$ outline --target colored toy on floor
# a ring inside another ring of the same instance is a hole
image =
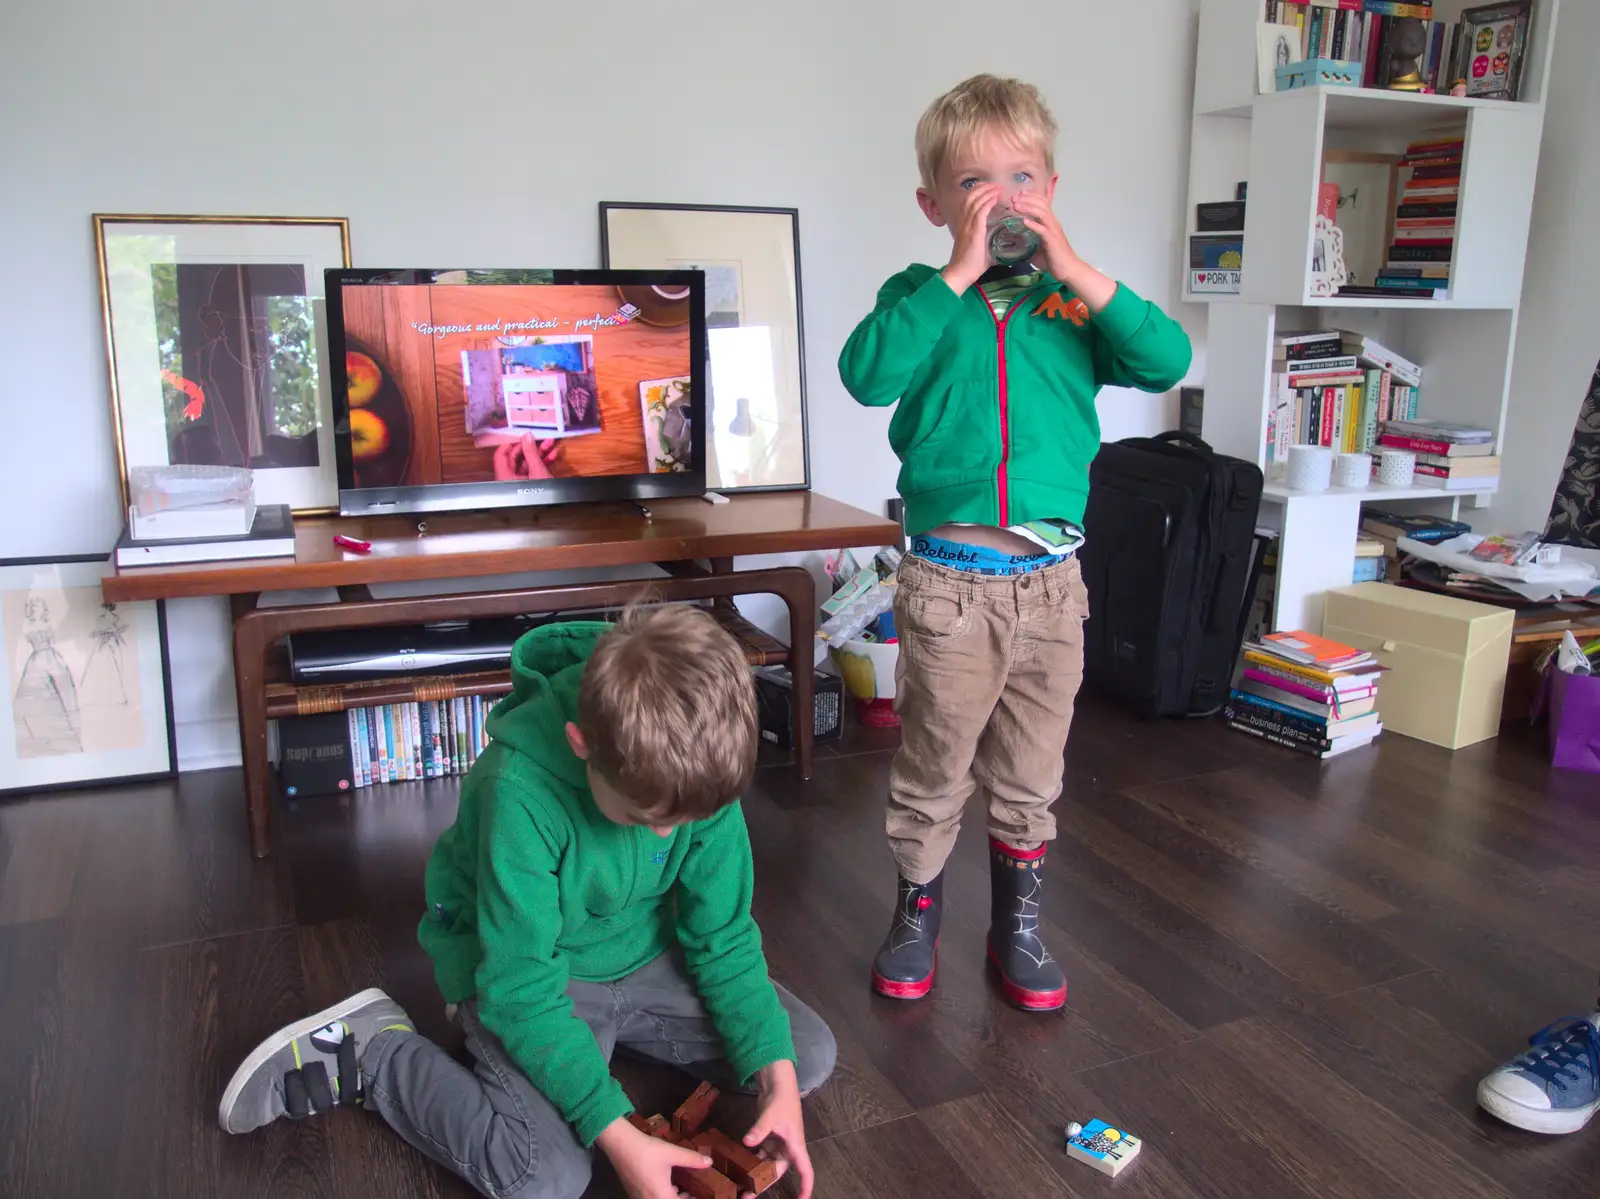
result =
[[[1096,1119],[1084,1127],[1074,1122],[1066,1126],[1066,1145],[1069,1155],[1101,1172],[1114,1177],[1137,1156],[1142,1145],[1141,1139]]]
[[[628,1117],[630,1123],[646,1134],[701,1152],[713,1160],[713,1168],[693,1170],[677,1169],[673,1171],[673,1183],[692,1199],[733,1199],[742,1194],[760,1194],[773,1186],[779,1178],[779,1163],[762,1157],[719,1130],[703,1128],[720,1093],[710,1083],[702,1083],[675,1112],[670,1123],[659,1115],[643,1117],[636,1112]]]

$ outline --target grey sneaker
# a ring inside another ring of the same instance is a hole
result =
[[[1531,1049],[1483,1078],[1478,1089],[1478,1101],[1485,1110],[1515,1127],[1539,1133],[1561,1134],[1579,1131],[1600,1111],[1600,1009],[1587,1018],[1571,1018],[1549,1026],[1530,1038]]]
[[[383,1031],[415,1032],[408,1016],[384,991],[374,988],[359,993],[323,1011],[279,1030],[260,1044],[239,1067],[228,1084],[219,1106],[219,1120],[224,1131],[237,1134],[252,1131],[284,1116],[297,1119],[321,1113],[337,1105],[359,1105],[365,1100],[358,1060],[368,1044]]]

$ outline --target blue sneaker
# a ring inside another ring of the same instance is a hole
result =
[[[1552,1024],[1530,1038],[1531,1049],[1483,1078],[1478,1089],[1478,1101],[1485,1110],[1514,1127],[1545,1134],[1562,1134],[1580,1131],[1600,1109],[1600,1009],[1588,1018],[1575,1017]]]

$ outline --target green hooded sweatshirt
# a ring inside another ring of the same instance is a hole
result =
[[[1151,392],[1168,391],[1180,381],[1192,361],[1189,339],[1179,324],[1121,284],[1103,311],[1092,316],[1070,290],[1047,273],[998,317],[978,286],[958,297],[933,267],[918,264],[894,276],[881,288],[874,311],[862,321],[845,344],[839,363],[844,386],[861,404],[879,407],[899,403],[889,427],[890,443],[902,463],[897,487],[904,501],[906,531],[913,536],[952,521],[1005,527],[1048,518],[1081,523],[1088,495],[1088,468],[1101,442],[1094,397],[1103,385],[1128,386]]]
[[[486,725],[492,740],[463,783],[457,820],[438,840],[425,873],[428,912],[418,929],[446,1003],[476,997],[480,1019],[588,1146],[609,1123],[632,1110],[588,1026],[575,1015],[566,991],[569,980],[608,982],[625,977],[677,943],[739,1079],[776,1061],[795,1058],[788,1020],[770,980],[751,906],[753,871],[747,830],[737,801],[708,819],[679,826],[664,838],[648,827],[613,824],[595,808],[583,763],[571,750],[564,727],[576,718],[578,688],[586,661],[609,626],[600,622],[547,625],[520,638],[512,652],[514,693],[496,706]]]

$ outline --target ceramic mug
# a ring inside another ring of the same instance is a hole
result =
[[[1335,464],[1335,483],[1340,487],[1358,489],[1367,487],[1371,479],[1372,461],[1370,456],[1366,454],[1353,453],[1339,455]]]
[[[1378,478],[1381,484],[1387,487],[1404,487],[1412,485],[1415,476],[1416,456],[1412,452],[1400,450],[1385,450],[1379,456]]]
[[[1307,445],[1298,445],[1290,448],[1285,482],[1291,490],[1306,492],[1322,492],[1328,490],[1331,483],[1334,455],[1332,450],[1326,447]]]

